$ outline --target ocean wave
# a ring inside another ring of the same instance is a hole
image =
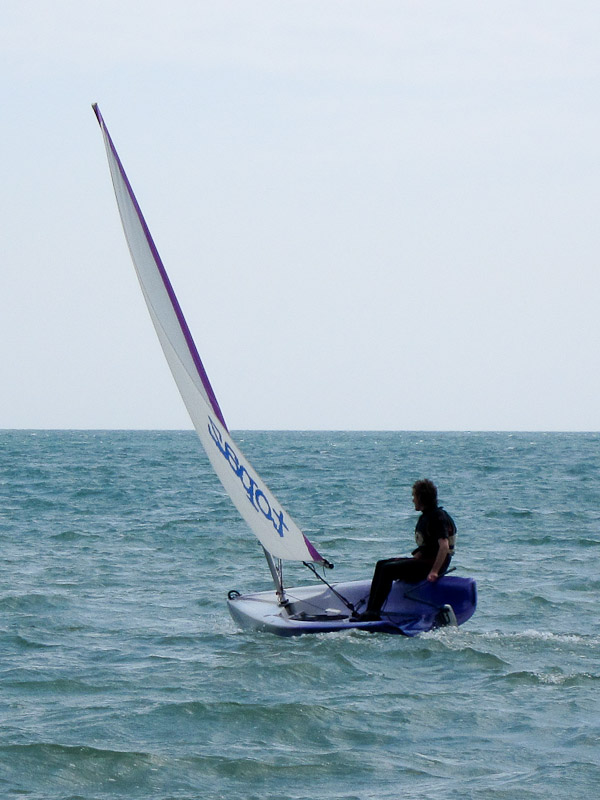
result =
[[[573,673],[565,673],[559,668],[541,671],[537,670],[522,670],[508,673],[495,679],[497,683],[516,685],[550,685],[570,687],[576,687],[597,684],[600,680],[600,675],[595,675],[589,672]]]
[[[499,509],[489,509],[483,512],[483,517],[486,518],[496,519],[507,518],[514,518],[518,519],[523,518],[532,518],[537,514],[536,510],[529,508],[524,508],[506,507]]]
[[[586,548],[596,547],[600,547],[600,537],[596,539],[593,539],[585,537],[581,537],[578,541],[579,546]]]
[[[510,634],[511,638],[516,639],[558,643],[561,644],[584,644],[592,646],[600,643],[600,636],[593,634],[559,633],[550,631],[545,631],[528,628],[523,631]]]
[[[48,764],[64,759],[111,760],[152,759],[153,754],[141,751],[129,751],[101,748],[79,745],[70,745],[48,742],[30,742],[20,744],[0,745],[0,753],[4,754],[12,759],[22,757]]]
[[[470,635],[482,640],[500,644],[538,642],[544,643],[569,644],[584,645],[588,647],[600,646],[600,635],[596,634],[567,633],[548,631],[532,628],[526,628],[516,631],[494,630],[483,631]]]
[[[453,636],[448,634],[444,629],[438,629],[425,634],[422,634],[420,638],[426,641],[433,639],[442,643],[444,647],[451,651],[455,654],[461,656],[470,667],[477,667],[486,670],[494,670],[503,669],[511,663],[497,653],[491,652],[483,646],[478,646],[474,641],[474,637]]]
[[[10,612],[33,613],[47,613],[53,610],[63,609],[71,604],[69,599],[65,594],[58,593],[31,592],[23,594],[8,594],[0,597],[0,610]]]
[[[0,745],[0,761],[3,765],[0,775],[6,788],[10,787],[10,794],[41,798],[60,798],[79,797],[82,791],[88,798],[91,791],[94,797],[120,797],[125,792],[135,792],[140,785],[150,787],[152,783],[150,777],[161,761],[154,754],[142,751],[113,749],[81,745],[75,745],[47,742]],[[32,787],[38,787],[38,792],[32,793]]]
[[[3,686],[29,693],[34,691],[38,697],[59,697],[63,699],[80,695],[97,694],[105,692],[108,688],[104,683],[98,684],[71,677],[51,677],[47,674],[42,675],[30,669],[16,669],[3,673],[2,680]]]
[[[48,642],[39,640],[39,633],[37,638],[33,632],[27,634],[23,633],[3,633],[0,638],[0,646],[5,651],[13,647],[16,651],[29,649],[34,650],[38,649],[43,650],[59,647],[56,641]]]
[[[88,539],[89,534],[86,532],[85,534],[79,531],[72,529],[67,530],[63,531],[51,535],[50,538],[58,542],[62,541],[70,543]]]
[[[236,701],[223,699],[211,701],[192,700],[181,702],[163,703],[147,711],[144,715],[149,718],[172,722],[177,721],[183,723],[193,718],[202,720],[205,726],[212,721],[225,735],[229,726],[234,726],[239,736],[240,726],[245,729],[266,730],[280,727],[288,730],[291,738],[295,738],[294,729],[295,725],[310,726],[313,721],[319,725],[324,718],[331,718],[332,709],[325,705],[299,702],[287,702],[257,703]]]

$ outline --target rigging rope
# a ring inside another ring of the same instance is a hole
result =
[[[310,569],[311,572],[332,591],[335,596],[343,602],[350,611],[354,614],[356,613],[356,609],[354,605],[336,590],[324,577],[319,574],[313,564],[308,562],[303,562],[304,566]]]

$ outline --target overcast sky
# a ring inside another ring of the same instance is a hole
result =
[[[2,276],[0,428],[186,428],[191,426],[149,321],[121,229],[100,133],[90,103],[98,102],[170,275],[228,424],[235,429],[600,430],[600,346],[600,5],[581,1],[237,0],[3,1],[0,24]]]

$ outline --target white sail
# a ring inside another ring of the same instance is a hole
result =
[[[325,561],[281,506],[251,466],[232,439],[166,272],[98,107],[93,105],[102,131],[118,206],[127,242],[149,312],[168,363],[192,421],[214,469],[235,506],[266,550],[275,558],[305,561]]]

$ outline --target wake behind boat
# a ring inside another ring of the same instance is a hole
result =
[[[285,635],[325,632],[354,628],[412,636],[441,625],[461,624],[471,617],[476,607],[476,587],[473,579],[444,576],[433,584],[412,585],[396,581],[384,608],[381,620],[366,622],[355,618],[367,605],[370,580],[331,584],[317,572],[317,566],[327,569],[333,566],[306,537],[258,475],[231,436],[168,276],[98,107],[94,105],[94,110],[103,134],[111,175],[125,236],[147,306],[165,356],[194,426],[212,465],[230,498],[261,544],[274,582],[274,591],[242,596],[236,591],[229,592],[228,607],[234,620],[243,627]],[[286,560],[303,562],[322,583],[304,587],[284,588],[282,562]]]

